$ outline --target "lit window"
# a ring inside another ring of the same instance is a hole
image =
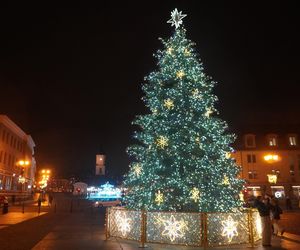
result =
[[[296,140],[296,136],[289,136],[289,145],[292,146],[296,146],[297,145]]]
[[[275,135],[272,135],[268,136],[268,145],[274,147],[272,146],[277,146],[278,145],[277,140],[277,136]]]

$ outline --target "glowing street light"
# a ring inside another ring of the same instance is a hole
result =
[[[274,163],[280,161],[280,157],[276,154],[266,154],[268,155],[264,155],[264,160],[268,163]]]

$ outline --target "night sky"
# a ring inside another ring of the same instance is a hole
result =
[[[215,93],[219,98],[218,108],[221,117],[229,123],[231,130],[238,132],[242,127],[263,123],[283,124],[300,123],[299,98],[300,94],[299,57],[299,10],[295,5],[273,1],[263,4],[259,1],[248,1],[249,5],[241,5],[241,1],[222,4],[218,1],[145,1],[135,4],[99,1],[97,6],[88,5],[66,6],[13,5],[1,8],[0,13],[1,24],[0,57],[0,114],[6,114],[27,133],[31,134],[36,144],[36,160],[39,168],[52,167],[57,176],[66,177],[73,175],[84,177],[94,172],[96,152],[104,152],[107,156],[107,167],[110,175],[124,174],[128,168],[129,159],[126,153],[126,147],[131,144],[134,128],[131,123],[135,116],[147,112],[142,101],[141,83],[146,75],[155,69],[156,62],[152,54],[162,47],[158,37],[168,38],[175,29],[165,22],[170,18],[170,12],[176,7],[188,15],[184,20],[188,37],[197,44],[196,48],[205,68],[205,72],[218,82]]]

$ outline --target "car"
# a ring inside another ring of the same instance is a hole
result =
[[[98,200],[94,202],[94,207],[99,208],[104,207],[117,206],[121,206],[122,204],[123,203],[119,200]]]

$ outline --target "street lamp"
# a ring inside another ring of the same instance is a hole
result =
[[[282,159],[278,156],[280,155],[270,153],[265,155],[264,154],[264,159],[266,162],[272,164],[270,163],[274,163],[279,161]]]
[[[21,188],[21,192],[23,196],[23,199],[22,210],[24,214],[24,207],[25,193],[24,195],[25,187],[26,179],[24,175],[25,169],[25,167],[29,166],[30,162],[27,160],[19,160],[17,164],[19,166],[21,166],[21,174],[19,176],[18,182],[22,185]]]

